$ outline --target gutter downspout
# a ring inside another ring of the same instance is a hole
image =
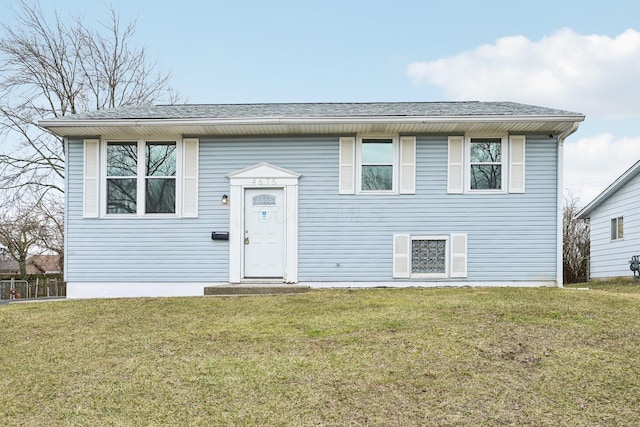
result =
[[[579,122],[574,122],[571,129],[563,132],[558,135],[558,144],[557,161],[558,165],[557,170],[557,258],[556,263],[557,267],[556,278],[556,283],[558,288],[563,288],[563,203],[564,199],[563,178],[563,152],[564,140],[578,129]]]
[[[69,255],[68,246],[69,214],[68,212],[69,198],[69,182],[68,163],[69,143],[69,138],[64,137],[65,164],[64,193],[64,199],[63,236],[63,280],[66,284],[68,281],[68,253]],[[83,197],[84,199],[84,192]]]

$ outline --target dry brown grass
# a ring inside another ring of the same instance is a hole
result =
[[[4,425],[242,425],[304,426],[511,425],[549,426],[640,425],[640,293],[636,284],[601,284],[589,291],[546,289],[415,289],[325,290],[290,296],[279,296],[101,300],[1,305],[0,310],[0,357],[5,368],[0,380],[0,418]]]

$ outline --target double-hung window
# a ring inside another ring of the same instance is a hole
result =
[[[106,214],[176,214],[176,207],[177,145],[175,141],[120,141],[106,143]]]
[[[394,158],[395,160],[394,140],[389,138],[382,138],[378,139],[370,138],[363,138],[360,143],[360,192],[389,192],[394,191]]]
[[[611,221],[611,240],[616,240],[623,239],[624,235],[624,230],[623,217],[618,217],[616,218],[612,218]]]
[[[112,214],[129,214],[137,212],[137,185],[138,163],[138,146],[137,142],[111,142],[107,144],[107,165],[106,169],[107,177],[107,213]]]
[[[375,194],[383,195],[394,194],[416,194],[416,154],[417,142],[415,136],[392,135],[358,135],[358,136],[339,137],[339,194],[362,194],[366,195]]]
[[[503,142],[502,138],[479,138],[471,137],[469,143],[469,190],[503,190],[503,174],[504,170],[503,159]]]
[[[525,169],[526,137],[522,135],[505,135],[482,135],[448,136],[448,147],[447,193],[452,194],[477,193],[525,193]]]
[[[198,218],[199,158],[199,138],[170,139],[159,138],[155,140],[109,140],[83,139],[84,155],[83,188],[83,218],[115,217],[168,216],[184,218]]]
[[[176,213],[176,146],[175,142],[153,142],[151,143],[146,143],[145,174],[145,207],[146,213]]]

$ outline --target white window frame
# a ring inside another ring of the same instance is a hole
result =
[[[402,233],[404,234],[393,234],[393,270],[392,275],[394,279],[410,279],[423,278],[427,279],[454,278],[467,278],[468,274],[468,233],[462,233],[441,234],[433,235],[414,235]],[[445,266],[446,270],[446,274],[440,273],[412,273],[412,240],[446,240],[445,256],[447,256]]]
[[[450,242],[450,235],[411,235],[409,245],[409,273],[411,278],[428,278],[432,279],[441,278],[450,278],[450,265],[452,261]],[[413,268],[412,263],[413,256],[412,249],[412,242],[415,240],[445,240],[445,273],[412,273]]]
[[[156,136],[148,138],[103,138],[101,141],[100,154],[101,184],[100,186],[101,216],[107,218],[176,218],[181,216],[183,168],[183,148],[182,138],[173,136]],[[146,144],[155,142],[173,142],[176,144],[175,207],[174,213],[145,213],[146,209],[146,176],[145,174]],[[137,182],[137,192],[136,213],[107,213],[108,204],[107,179],[107,147],[109,143],[125,143],[134,141],[137,145],[137,153],[138,157],[136,178]]]
[[[612,218],[611,217],[610,224],[610,234],[611,240],[612,242],[624,240],[624,216],[620,216]],[[622,236],[621,238],[619,234],[620,222],[622,222]],[[615,221],[615,237],[614,234],[614,229],[613,225]]]
[[[508,179],[509,157],[509,139],[508,134],[503,133],[501,134],[469,134],[465,135],[464,160],[465,176],[465,192],[470,193],[489,194],[487,193],[500,194],[508,193],[508,188],[509,184]],[[501,139],[501,160],[500,164],[501,168],[501,189],[471,189],[471,164],[471,150],[472,140],[477,138],[478,139]]]
[[[398,194],[400,176],[399,175],[400,164],[399,153],[399,134],[359,134],[356,138],[356,184],[355,193],[358,194],[374,195],[379,194]],[[362,150],[363,140],[392,140],[392,190],[362,190]]]

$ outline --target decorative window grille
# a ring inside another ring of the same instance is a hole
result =
[[[413,238],[411,244],[411,274],[426,275],[443,275],[447,274],[447,239],[433,239]]]
[[[275,206],[276,204],[276,197],[272,195],[257,195],[252,197],[252,205],[255,206]]]

